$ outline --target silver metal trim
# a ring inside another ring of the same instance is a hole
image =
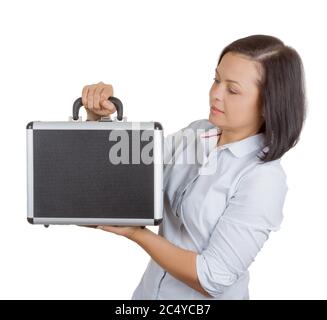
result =
[[[29,218],[33,218],[34,210],[34,192],[33,171],[33,129],[27,129],[26,131],[26,135],[27,167],[27,217]]]
[[[154,130],[154,146],[153,150],[154,172],[154,219],[162,219],[163,213],[163,130]]]
[[[110,122],[92,121],[81,121],[59,122],[55,122],[37,121],[33,123],[33,130],[131,130],[136,128],[142,130],[154,130],[154,122],[123,122],[125,121],[118,122],[114,121]]]
[[[33,217],[33,224],[54,224],[65,225],[69,224],[80,225],[116,225],[133,226],[154,225],[154,219],[126,219],[104,218],[49,218]]]

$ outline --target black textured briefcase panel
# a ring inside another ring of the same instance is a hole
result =
[[[113,164],[109,159],[109,153],[116,141],[109,141],[110,130],[33,130],[33,151],[34,217],[68,218],[104,218],[153,219],[154,205],[154,166],[153,162],[149,164],[141,163],[137,164],[133,163],[132,154],[133,156],[132,146],[135,141],[132,130],[127,130],[129,137],[129,159],[128,164]],[[153,140],[150,135],[150,141],[138,141],[141,150]]]

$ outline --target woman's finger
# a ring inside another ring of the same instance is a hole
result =
[[[89,86],[84,86],[82,92],[82,102],[84,107],[87,108],[87,101]]]
[[[96,88],[95,86],[90,86],[88,92],[87,100],[88,108],[89,110],[93,111],[94,109],[94,92]]]
[[[116,110],[115,105],[107,99],[109,99],[109,97],[113,96],[113,91],[112,86],[111,86],[108,85],[103,88],[100,99],[100,105],[111,113],[114,113]]]
[[[94,92],[93,103],[94,107],[94,111],[97,111],[101,109],[100,102],[100,100],[101,94],[104,88],[101,84],[98,84],[95,89]]]

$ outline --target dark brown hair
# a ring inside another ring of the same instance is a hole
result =
[[[279,39],[275,37],[264,35],[254,35],[236,40],[224,48],[218,60],[218,65],[226,53],[230,52],[244,55],[254,61],[258,62],[261,66],[260,70],[261,78],[259,82],[261,108],[264,120],[263,124],[259,131],[265,134],[265,146],[270,149],[259,158],[264,162],[272,161],[281,157],[298,142],[300,135],[306,116],[306,99],[305,94],[304,71],[302,61],[298,53],[292,48],[286,45]]]

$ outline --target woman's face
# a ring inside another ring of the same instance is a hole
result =
[[[258,132],[262,123],[261,111],[259,99],[259,89],[256,82],[260,79],[257,62],[252,61],[241,55],[229,52],[225,54],[217,68],[214,82],[209,93],[210,101],[210,110],[209,121],[221,129],[234,132],[250,132],[253,134]]]

